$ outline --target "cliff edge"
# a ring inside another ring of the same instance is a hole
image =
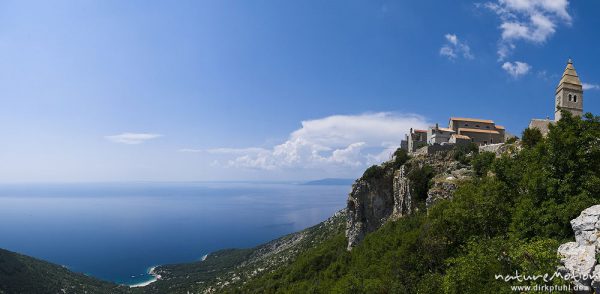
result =
[[[435,152],[416,154],[411,157],[403,150],[399,149],[390,160],[379,165],[375,165],[366,170],[362,177],[356,180],[347,199],[347,217],[346,236],[348,240],[347,250],[350,250],[360,242],[367,234],[376,230],[389,220],[394,220],[409,214],[415,210],[426,209],[438,200],[451,198],[458,182],[470,177],[471,173],[470,167],[459,160],[465,152],[457,149],[445,150]]]

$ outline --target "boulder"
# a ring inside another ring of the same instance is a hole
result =
[[[568,273],[573,276],[572,283],[579,288],[583,286],[588,287],[590,291],[579,291],[579,293],[592,293],[592,288],[595,289],[596,293],[600,293],[600,266],[595,256],[600,252],[600,242],[597,241],[600,234],[600,205],[595,205],[582,211],[579,217],[574,219],[570,222],[574,232],[576,241],[563,244],[558,248],[558,253],[560,258],[561,264],[559,271],[564,274]]]

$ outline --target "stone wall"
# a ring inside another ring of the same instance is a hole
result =
[[[479,152],[489,152],[496,153],[503,147],[504,143],[500,143],[498,144],[491,144],[487,145],[479,146]]]
[[[443,144],[445,145],[437,144],[433,144],[435,145],[430,145],[424,146],[418,149],[414,152],[414,155],[429,155],[433,154],[437,152],[443,152],[448,151],[453,149],[454,145],[455,144]]]

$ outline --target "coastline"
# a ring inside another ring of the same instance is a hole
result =
[[[148,273],[149,274],[153,276],[153,278],[147,281],[138,283],[137,284],[129,285],[130,288],[141,287],[147,286],[148,285],[152,283],[157,281],[157,280],[161,279],[161,275],[157,274],[154,272],[157,266],[152,266],[154,267],[149,268]],[[209,254],[206,254],[202,256],[201,261],[205,261]]]
[[[150,280],[143,282],[131,285],[129,285],[130,288],[139,287],[143,287],[155,282],[161,278],[162,277],[158,274],[157,274],[154,272],[157,266],[152,266],[154,267],[149,268],[148,273],[149,274],[153,276],[154,277]]]

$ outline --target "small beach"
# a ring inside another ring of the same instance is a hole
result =
[[[148,285],[156,281],[162,277],[154,272],[156,266],[149,268],[148,273],[149,274],[153,276],[154,277],[150,280],[143,282],[131,285],[129,285],[130,288],[139,287],[143,287]]]

